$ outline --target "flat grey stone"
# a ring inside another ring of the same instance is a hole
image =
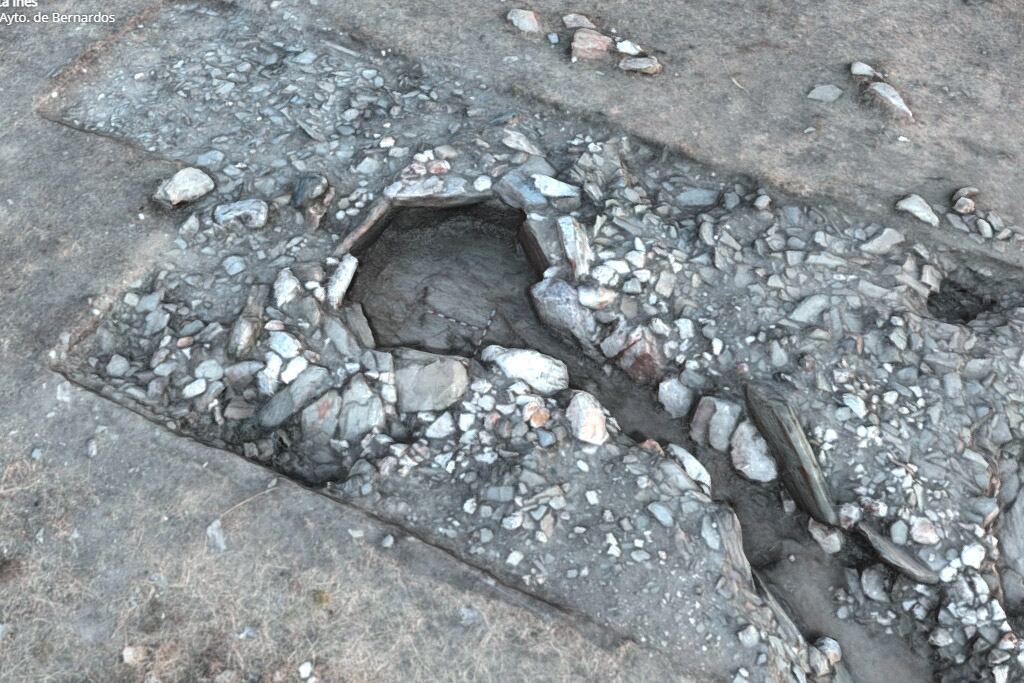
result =
[[[290,384],[283,390],[274,395],[258,412],[258,421],[264,428],[274,428],[302,409],[331,386],[332,379],[328,370],[320,366],[312,365],[307,368]]]
[[[383,427],[385,423],[384,405],[380,397],[370,388],[363,375],[357,374],[350,379],[341,396],[342,405],[338,422],[338,436],[351,444],[359,441],[366,434],[373,430]]]
[[[716,190],[697,188],[689,188],[679,193],[675,199],[678,204],[685,207],[710,207],[716,205],[719,199],[720,191]]]
[[[815,86],[808,94],[806,98],[826,103],[830,103],[836,101],[843,93],[842,89],[834,85],[828,84]]]
[[[442,411],[461,400],[468,386],[468,375],[464,361],[459,358],[405,349],[395,352],[395,378],[399,412]]]

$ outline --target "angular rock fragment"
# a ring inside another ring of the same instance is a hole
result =
[[[581,278],[590,274],[591,265],[593,255],[588,237],[583,228],[576,219],[569,216],[562,216],[558,220],[559,235],[565,256],[576,278]]]
[[[905,103],[903,99],[896,89],[887,83],[881,82],[873,82],[867,87],[867,92],[890,113],[898,118],[909,120],[913,120],[913,113]]]
[[[674,418],[684,418],[689,412],[695,397],[695,391],[687,386],[677,377],[673,377],[660,382],[658,390],[658,399],[668,414]]]
[[[664,359],[656,336],[647,326],[638,326],[626,338],[624,350],[618,355],[618,365],[633,379],[638,382],[647,384],[655,382],[661,379],[664,373]]]
[[[811,518],[808,521],[808,529],[811,536],[826,554],[837,554],[842,548],[842,534],[839,529],[822,524]]]
[[[575,31],[572,42],[572,56],[574,60],[590,60],[601,59],[608,55],[613,46],[613,39],[589,28],[581,28]]]
[[[244,356],[253,348],[259,336],[262,326],[263,310],[271,288],[265,285],[255,285],[249,290],[244,307],[232,326],[227,347],[227,351],[230,356],[237,358]]]
[[[267,222],[269,208],[266,202],[256,199],[249,199],[227,204],[223,204],[216,207],[214,211],[214,220],[219,225],[229,227],[242,227],[252,229],[262,228]]]
[[[600,404],[594,396],[584,391],[578,391],[573,394],[566,412],[572,428],[574,437],[586,443],[597,445],[603,444],[608,438],[605,415]]]
[[[274,428],[302,409],[331,386],[333,380],[328,370],[320,366],[311,365],[305,370],[290,384],[284,389],[276,394],[258,411],[257,418],[261,426],[265,428]]]
[[[920,196],[916,194],[911,194],[896,202],[896,209],[908,213],[921,221],[929,224],[936,228],[939,224],[939,219],[926,201]]]
[[[753,420],[774,454],[783,481],[792,498],[804,510],[818,521],[829,526],[838,526],[838,520],[828,485],[817,459],[795,414],[786,401],[769,389],[749,384],[745,387],[746,404]]]
[[[533,179],[533,175],[549,175],[555,172],[548,162],[538,155],[522,165],[504,174],[498,182],[494,184],[493,190],[507,205],[527,211],[537,211],[548,206],[547,198],[538,190]],[[522,146],[531,148],[539,152],[526,138],[518,133],[514,134],[519,137],[515,139],[517,146],[522,141]],[[505,144],[509,145],[509,137],[505,136]]]
[[[863,62],[856,61],[850,64],[850,73],[856,78],[863,78],[870,79],[881,78],[881,75],[871,66]]]
[[[462,399],[468,386],[468,376],[464,360],[456,357],[435,354],[406,349],[395,352],[395,382],[398,399],[398,409],[401,413],[445,410]]]
[[[326,316],[322,324],[322,329],[331,347],[325,347],[324,358],[333,368],[332,359],[338,366],[359,357],[363,349],[357,338],[343,321],[331,316]],[[339,357],[333,358],[330,352],[333,348]]]
[[[506,15],[507,20],[520,31],[528,33],[537,33],[541,32],[541,28],[540,19],[537,13],[533,11],[519,8],[512,8]]]
[[[303,292],[302,284],[294,275],[290,269],[286,268],[279,272],[278,276],[275,280],[273,287],[275,306],[278,308],[283,308]]]
[[[882,232],[860,246],[860,250],[868,254],[879,255],[890,252],[894,247],[900,244],[904,241],[903,235],[897,231],[891,228],[885,228]]]
[[[349,254],[345,254],[328,281],[326,289],[326,298],[329,305],[336,309],[340,308],[345,296],[354,276],[358,266],[358,260]]]
[[[593,310],[602,310],[613,304],[618,298],[618,293],[613,289],[598,286],[584,285],[577,288],[578,298],[581,304],[586,307]]]
[[[351,444],[359,441],[369,432],[383,427],[385,423],[385,414],[382,400],[369,386],[362,374],[357,374],[350,379],[341,396],[342,405],[338,422],[338,436]]]
[[[752,422],[745,420],[738,425],[731,438],[731,457],[733,465],[744,477],[753,481],[762,482],[767,482],[775,480],[777,476],[777,467],[775,461],[768,451],[768,445]]]
[[[591,348],[598,328],[593,312],[581,305],[575,288],[563,280],[556,278],[547,278],[533,285],[529,291],[539,318],[545,324],[556,332],[576,341],[586,348]]]
[[[814,294],[802,300],[790,314],[789,318],[795,322],[803,324],[810,324],[816,322],[821,315],[830,305],[829,297],[822,294]]]
[[[384,189],[384,197],[389,200],[396,206],[410,206],[440,208],[464,206],[484,201],[491,196],[490,190],[478,191],[464,178],[456,175],[431,175],[426,177],[397,181]]]
[[[881,559],[915,581],[930,585],[938,583],[940,579],[938,573],[929,568],[913,555],[899,546],[864,522],[857,523],[857,528],[868,542],[876,551]]]
[[[508,147],[515,150],[524,152],[537,157],[543,157],[543,152],[528,138],[521,132],[510,129],[505,129],[502,139],[502,143]],[[541,170],[533,171],[539,173],[547,175],[554,175],[554,169],[547,165],[547,171]]]
[[[305,438],[316,443],[325,444],[334,437],[337,431],[338,419],[343,406],[343,402],[338,392],[333,390],[327,392],[303,410],[301,416],[302,433]]]
[[[201,169],[188,167],[180,170],[169,179],[161,183],[154,195],[156,201],[167,206],[175,206],[194,201],[206,195],[214,189],[214,181]]]
[[[580,188],[561,181],[546,175],[540,174],[533,174],[534,186],[546,197],[553,198],[574,198],[580,196]]]
[[[560,232],[555,221],[541,214],[530,213],[520,229],[520,239],[529,260],[537,271],[542,272],[553,266],[565,264],[564,253],[561,244]]]
[[[618,68],[623,71],[639,73],[647,75],[653,75],[660,74],[663,70],[663,66],[655,57],[648,56],[644,57],[625,57],[619,61]]]
[[[590,29],[596,29],[596,27],[589,18],[584,15],[576,13],[570,13],[562,17],[563,24],[566,28],[571,29],[585,28]]]
[[[704,445],[709,445],[717,450],[724,452],[729,449],[729,441],[738,422],[741,411],[740,406],[733,402],[706,395],[699,402],[690,423],[690,433],[695,442]]]
[[[524,381],[540,394],[547,396],[568,388],[569,384],[568,370],[563,362],[530,349],[508,349],[494,344],[485,348],[481,353],[482,360],[495,364],[507,377]]]
[[[676,195],[675,200],[680,206],[687,207],[710,207],[717,204],[721,194],[718,190],[699,188],[689,188]]]
[[[615,45],[615,49],[618,53],[630,56],[639,56],[643,54],[642,48],[633,41],[625,39],[616,39]]]
[[[842,96],[843,90],[835,85],[829,84],[816,85],[807,95],[808,99],[814,100],[826,103],[832,103]]]

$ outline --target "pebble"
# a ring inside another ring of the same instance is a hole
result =
[[[986,555],[986,551],[984,546],[978,543],[974,543],[964,547],[960,554],[961,562],[966,566],[977,570],[980,569]]]
[[[540,33],[542,29],[540,19],[536,12],[519,8],[510,9],[506,16],[507,20],[520,31],[528,33]]]
[[[928,519],[921,517],[916,517],[911,520],[910,527],[910,538],[917,543],[924,545],[934,545],[939,543],[940,538],[934,524]]]
[[[572,42],[571,51],[573,60],[592,60],[601,59],[607,56],[613,46],[613,39],[592,29],[582,28],[575,31]]]
[[[745,420],[736,427],[731,439],[731,458],[734,468],[749,480],[760,482],[769,482],[775,480],[778,475],[776,463],[773,457],[769,454],[768,445],[752,422]]]
[[[336,309],[340,308],[345,296],[352,281],[358,266],[358,260],[350,254],[345,254],[328,281],[326,289],[327,304]]]
[[[693,404],[695,397],[695,392],[676,377],[672,377],[661,382],[658,389],[658,399],[668,414],[674,418],[683,418],[687,416]]]
[[[877,71],[869,65],[863,62],[857,61],[850,64],[850,71],[853,76],[861,78],[867,78],[871,79],[880,77]]]
[[[603,444],[608,438],[605,415],[600,404],[594,396],[584,391],[576,391],[573,396],[568,406],[566,413],[571,425],[574,437],[586,443],[597,445]]]
[[[910,214],[919,220],[935,227],[939,226],[939,219],[926,201],[920,196],[916,194],[911,194],[896,202],[896,209]]]
[[[705,395],[699,402],[690,423],[691,439],[700,444],[706,444],[719,451],[726,452],[729,447],[729,441],[737,424],[741,411],[740,406],[733,402]]]
[[[808,529],[812,537],[826,554],[837,554],[842,548],[842,534],[838,529],[822,524],[811,518],[808,521]]]
[[[628,72],[634,72],[649,75],[653,75],[660,74],[663,70],[663,65],[654,57],[647,56],[645,57],[627,57],[620,60],[618,65],[619,69]]]
[[[206,195],[214,189],[214,181],[204,172],[197,168],[189,167],[179,170],[173,177],[161,183],[153,197],[156,201],[169,206],[176,206],[194,201]]]
[[[792,312],[789,316],[790,319],[798,323],[809,324],[816,322],[824,311],[830,306],[830,301],[828,296],[821,294],[816,294],[803,299]]]
[[[596,29],[596,27],[589,18],[584,15],[576,13],[570,13],[562,17],[563,24],[566,28],[573,29],[585,28],[588,29]]]
[[[887,83],[881,82],[873,82],[868,87],[868,92],[891,113],[896,116],[908,120],[913,120],[913,114],[897,90]]]
[[[214,219],[216,223],[223,226],[256,229],[264,227],[267,221],[269,208],[266,202],[256,199],[249,199],[217,206],[214,211]]]
[[[827,84],[816,85],[808,94],[806,98],[826,103],[832,103],[841,97],[843,93],[842,89],[834,85]]]
[[[128,360],[122,356],[115,353],[110,359],[106,367],[106,372],[109,376],[117,378],[123,377],[130,372],[130,364]]]
[[[866,253],[876,255],[880,255],[888,253],[894,248],[904,241],[904,236],[899,232],[891,228],[884,228],[880,233],[868,241],[860,245],[860,250]]]

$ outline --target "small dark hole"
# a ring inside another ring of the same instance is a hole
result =
[[[942,282],[940,290],[929,295],[927,302],[928,311],[935,318],[948,323],[964,325],[971,322],[981,314],[995,309],[998,301],[987,293],[991,291],[983,277],[968,271],[958,271]]]

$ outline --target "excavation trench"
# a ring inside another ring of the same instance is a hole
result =
[[[875,637],[860,625],[838,621],[833,615],[831,587],[845,584],[846,568],[878,561],[851,535],[839,556],[827,556],[808,535],[806,515],[785,513],[778,484],[756,484],[739,476],[726,455],[698,446],[689,438],[687,419],[675,419],[663,410],[652,387],[640,385],[620,370],[591,359],[576,346],[555,335],[536,316],[527,290],[540,277],[517,236],[523,215],[502,205],[490,203],[455,209],[404,209],[390,215],[372,240],[358,246],[360,265],[349,295],[361,304],[381,347],[405,347],[472,357],[487,344],[535,349],[563,361],[569,369],[571,387],[592,392],[631,438],[683,445],[700,459],[712,476],[714,498],[734,508],[742,524],[744,550],[753,567],[765,576],[805,634],[812,639],[828,632],[849,646],[848,662],[853,672],[873,669],[879,659],[890,660],[885,670],[900,671],[907,653],[901,646]]]

